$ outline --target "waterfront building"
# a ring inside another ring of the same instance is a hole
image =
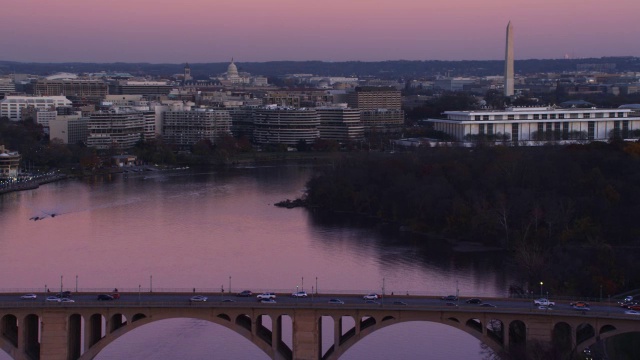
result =
[[[216,143],[218,138],[224,135],[231,134],[231,117],[228,110],[219,110],[198,108],[191,110],[191,109],[175,111],[171,110],[163,112],[163,119],[162,132],[164,141],[168,143],[174,144],[183,149],[191,147],[201,140],[207,140],[214,144]]]
[[[89,133],[87,140],[87,146],[99,149],[108,149],[112,148],[123,149],[128,149],[133,147],[135,143],[143,138],[144,126],[144,120],[142,112],[126,108],[115,108],[105,111],[100,111],[94,112],[89,115],[88,127]]]
[[[254,127],[254,112],[257,107],[253,106],[243,106],[241,107],[231,108],[228,110],[232,119],[232,123],[231,130],[232,134],[236,137],[240,137],[245,136],[252,139],[253,135]]]
[[[364,110],[360,110],[362,123],[364,125],[365,133],[382,132],[397,132],[401,131],[404,124],[404,111],[399,109],[390,109],[380,108],[382,109]]]
[[[65,144],[87,143],[89,132],[88,126],[89,118],[82,116],[81,111],[71,112],[60,114],[60,109],[55,119],[49,122],[50,136],[51,139],[59,139]]]
[[[320,107],[316,109],[320,122],[318,127],[319,131],[319,135],[321,139],[336,140],[341,142],[352,141],[362,141],[364,137],[364,127],[361,118],[360,110],[343,107]]]
[[[261,145],[272,144],[283,144],[293,146],[297,145],[301,141],[311,144],[320,136],[319,131],[320,119],[315,109],[299,108],[300,109],[272,106],[265,106],[255,110],[254,121],[254,142]]]
[[[0,179],[16,179],[20,171],[20,163],[21,157],[17,151],[10,151],[6,149],[4,145],[0,145]]]
[[[64,96],[48,96],[44,97],[28,96],[8,96],[1,100],[0,101],[0,117],[7,117],[13,121],[20,121],[22,117],[22,111],[29,106],[39,109],[49,109],[64,106],[71,106],[73,103]]]
[[[640,130],[640,116],[632,113],[633,109],[562,108],[545,107],[514,107],[503,110],[446,111],[443,119],[428,119],[427,122],[432,124],[435,130],[442,131],[450,135],[458,141],[469,141],[486,140],[515,143],[519,143],[525,145],[540,142],[577,141],[605,141],[615,137],[624,139],[631,138],[636,130]]]

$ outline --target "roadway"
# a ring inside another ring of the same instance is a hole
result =
[[[143,292],[139,293],[120,293],[120,299],[97,301],[97,293],[82,293],[72,294],[73,303],[58,303],[45,301],[46,297],[55,295],[55,293],[37,293],[37,299],[20,299],[20,294],[0,294],[0,307],[8,307],[75,306],[80,307],[93,306],[116,307],[139,306],[162,306],[243,307],[295,306],[312,307],[338,307],[359,308],[412,309],[465,311],[508,312],[529,312],[553,314],[559,312],[595,316],[620,316],[640,319],[640,315],[631,315],[625,314],[626,309],[619,306],[616,302],[591,304],[590,310],[583,311],[574,310],[566,301],[558,302],[552,309],[541,309],[533,305],[533,300],[521,299],[495,298],[483,299],[484,304],[489,303],[496,307],[490,307],[466,303],[467,298],[462,298],[454,302],[446,301],[436,297],[395,295],[387,295],[372,302],[368,302],[363,299],[363,295],[354,295],[310,294],[305,298],[296,298],[286,294],[277,293],[276,304],[260,303],[257,299],[256,294],[246,297],[216,293],[156,293]],[[195,295],[203,295],[207,297],[207,302],[192,302],[188,299]],[[340,299],[345,304],[329,304],[329,299]]]

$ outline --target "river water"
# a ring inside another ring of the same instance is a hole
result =
[[[401,233],[342,217],[327,219],[301,208],[289,209],[273,207],[274,202],[301,196],[306,181],[314,170],[309,166],[283,165],[241,168],[223,171],[165,170],[80,180],[69,180],[45,185],[37,189],[0,196],[0,269],[4,291],[42,291],[46,288],[72,290],[103,290],[117,288],[121,291],[178,290],[218,291],[222,287],[233,292],[244,289],[292,292],[298,286],[308,291],[316,287],[321,292],[379,293],[384,282],[385,292],[440,295],[455,294],[457,285],[461,296],[505,296],[509,281],[498,253],[456,253],[446,247]],[[96,359],[266,359],[265,355],[242,337],[215,324],[187,319],[173,319],[147,325],[122,337],[104,349]],[[441,324],[415,322],[391,326],[372,334],[350,349],[341,359],[479,359],[483,358],[479,342],[468,334]],[[28,220],[35,216],[46,218],[38,221]]]

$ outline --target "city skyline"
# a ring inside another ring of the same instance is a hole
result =
[[[229,61],[233,56],[238,63],[288,60],[353,61],[418,60],[501,60],[504,55],[504,26],[510,21],[519,29],[515,38],[516,60],[528,59],[581,58],[609,56],[640,56],[640,49],[634,46],[640,27],[634,16],[640,5],[636,0],[618,0],[608,3],[587,0],[565,0],[559,4],[550,0],[530,1],[487,0],[481,3],[469,0],[454,0],[436,4],[413,0],[356,0],[301,4],[294,0],[277,0],[267,3],[255,0],[226,1],[213,3],[207,0],[188,0],[179,3],[165,0],[113,0],[106,2],[30,0],[10,4],[0,14],[0,46],[3,50],[0,60],[31,62],[99,62],[204,63]]]

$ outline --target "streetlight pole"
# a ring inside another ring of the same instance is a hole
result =
[[[76,275],[76,282],[75,291],[77,294],[78,290],[78,275]]]
[[[540,281],[540,296],[542,299],[543,295],[543,283],[544,282]]]
[[[316,283],[315,287],[316,295],[318,292],[318,277],[316,277],[315,280],[315,285]]]
[[[459,302],[459,282],[460,281],[456,280],[456,304],[460,303]]]
[[[385,279],[383,276],[382,289],[381,303],[383,306],[384,302],[385,288]]]
[[[150,292],[152,292],[152,275],[150,275]]]
[[[297,305],[299,297],[298,290],[298,286],[296,286],[296,305]]]
[[[600,285],[600,302],[602,302],[602,297],[603,297],[602,293],[603,287],[604,286]]]
[[[141,299],[141,286],[139,283],[139,295],[138,300],[140,303]]]
[[[301,280],[301,290],[304,291],[304,278],[302,275]]]
[[[228,293],[231,294],[231,276],[229,276],[229,282]]]
[[[61,277],[60,286],[61,286],[60,289],[60,296],[62,296],[63,290],[63,277],[61,274],[60,279]]]

